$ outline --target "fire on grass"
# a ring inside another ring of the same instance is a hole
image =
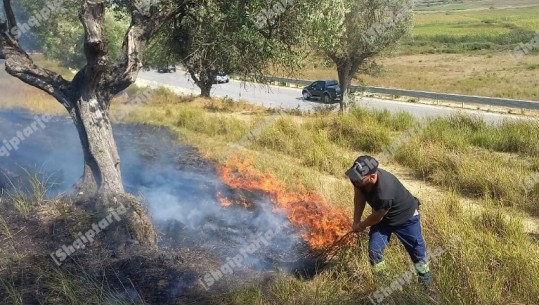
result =
[[[323,249],[329,246],[336,240],[343,236],[350,230],[351,226],[350,220],[345,213],[334,208],[320,196],[308,191],[303,188],[295,192],[287,191],[284,184],[271,175],[266,173],[262,173],[254,168],[251,161],[247,159],[241,160],[237,157],[233,157],[224,165],[220,166],[218,173],[224,183],[233,189],[241,189],[265,192],[270,195],[271,200],[277,211],[284,211],[293,225],[303,230],[302,236],[304,240],[308,242],[312,249]],[[222,206],[229,206],[235,203],[222,196],[218,196]],[[240,204],[247,208],[250,204],[244,200]]]
[[[247,199],[243,197],[242,197],[237,201],[233,201],[227,198],[219,192],[218,194],[217,192],[217,198],[221,206],[226,207],[233,206],[231,205],[237,204],[241,204],[244,208],[248,208],[251,206],[250,205]]]

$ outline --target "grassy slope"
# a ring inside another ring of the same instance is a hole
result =
[[[525,198],[525,194],[515,189],[515,181],[537,169],[537,163],[532,158],[536,152],[537,139],[523,131],[530,126],[491,127],[465,117],[456,117],[432,122],[427,131],[413,139],[421,145],[404,145],[399,149],[396,160],[414,169],[417,177],[442,186],[444,190],[434,198],[429,193],[420,198],[429,203],[424,206],[425,229],[428,243],[432,249],[440,246],[445,252],[433,266],[437,287],[444,304],[504,304],[508,300],[523,304],[532,304],[539,299],[539,288],[534,284],[539,278],[539,265],[536,259],[539,247],[525,232],[520,215],[522,210],[531,210],[537,199]],[[350,160],[360,152],[376,154],[414,124],[404,113],[395,118],[387,113],[371,113],[358,109],[343,117],[332,115],[297,116],[285,115],[269,125],[261,135],[243,148],[235,148],[234,153],[254,159],[260,170],[271,172],[294,188],[299,183],[322,194],[338,207],[351,213],[351,189],[342,175]],[[167,91],[161,91],[152,104],[131,113],[129,121],[133,122],[165,125],[176,131],[182,140],[197,146],[213,158],[223,161],[229,158],[231,152],[226,145],[236,142],[244,136],[247,128],[255,128],[271,115],[260,109],[245,109],[246,105],[213,101],[209,108],[202,99],[192,103],[183,99],[174,100]],[[350,304],[367,303],[366,296],[377,288],[370,274],[365,251],[365,236],[356,248],[343,253],[334,268],[311,281],[302,281],[290,276],[279,275],[271,285],[238,290],[219,299],[226,304]],[[408,262],[406,254],[395,244],[388,252],[391,279],[405,271]],[[425,300],[413,284],[403,291],[392,295],[394,304],[424,304]],[[462,196],[467,197],[483,208],[473,213],[461,206]],[[463,240],[450,247],[448,243],[456,234]],[[449,124],[460,124],[456,130],[447,129]],[[441,137],[436,136],[436,128],[445,130]],[[520,154],[521,160],[514,165],[515,154]],[[489,270],[490,281],[486,281],[484,270]],[[521,140],[536,144],[523,146]],[[510,155],[495,157],[502,152]],[[363,130],[377,130],[368,134]],[[423,162],[418,168],[414,162]]]
[[[535,304],[539,297],[539,264],[536,259],[539,247],[526,232],[522,222],[524,211],[533,212],[538,190],[528,194],[515,190],[515,181],[539,169],[536,157],[538,139],[527,130],[538,126],[505,125],[496,129],[470,118],[456,117],[432,122],[428,129],[397,150],[396,160],[383,164],[395,172],[409,172],[417,178],[405,182],[423,201],[424,230],[430,250],[443,249],[443,254],[432,266],[438,291],[444,304],[505,304],[507,300],[522,304]],[[224,101],[181,98],[165,90],[159,90],[147,106],[133,109],[123,105],[113,105],[113,114],[125,109],[131,113],[125,117],[129,122],[164,125],[176,132],[181,140],[197,146],[209,157],[223,162],[229,159],[231,153],[254,159],[259,170],[274,173],[293,190],[301,185],[322,195],[339,208],[351,214],[351,187],[341,174],[354,157],[363,152],[377,154],[417,124],[409,115],[356,109],[344,116],[322,112],[309,116],[286,114],[273,121],[267,121],[275,112],[243,103]],[[366,239],[364,235],[356,247],[342,253],[334,267],[310,281],[299,280],[291,276],[279,275],[267,285],[239,289],[213,298],[225,304],[368,304],[367,296],[385,284],[374,283],[366,257]],[[408,257],[394,241],[387,253],[390,267],[389,280],[393,280],[408,268]],[[409,284],[403,291],[392,294],[391,299],[394,304],[428,304],[415,284]],[[243,139],[247,131],[262,129],[260,136],[253,138],[242,148],[228,146]],[[18,288],[11,279],[2,279],[5,285],[13,286],[11,298],[16,300]],[[82,286],[54,292],[62,294],[82,294]],[[471,202],[481,207],[473,212],[461,205],[462,201]],[[424,179],[442,188],[437,190],[422,183]],[[452,245],[448,243],[456,234],[463,240]],[[53,274],[52,281],[69,283],[69,279],[55,279]],[[10,249],[6,248],[0,253],[6,256]],[[406,170],[402,165],[409,166],[412,170]]]

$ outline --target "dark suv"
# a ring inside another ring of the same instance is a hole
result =
[[[304,88],[302,92],[303,97],[306,101],[312,98],[316,98],[326,103],[329,102],[339,100],[341,99],[341,90],[337,80],[319,80]]]
[[[166,65],[168,66],[161,67],[158,69],[158,73],[171,73],[176,72],[176,66],[174,65]]]

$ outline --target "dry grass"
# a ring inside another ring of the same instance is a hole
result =
[[[539,127],[537,123],[513,121],[506,121],[499,125],[488,125],[479,118],[462,115],[455,115],[447,118],[438,118],[431,121],[424,131],[398,149],[395,158],[399,163],[412,169],[418,178],[428,180],[445,187],[457,190],[462,195],[477,198],[492,198],[499,204],[518,208],[534,215],[539,215],[536,202],[537,191],[532,189],[528,195],[521,182],[536,170],[535,156],[539,150],[539,140],[533,131]]]
[[[361,75],[355,83],[363,83],[372,86],[427,91],[456,93],[473,95],[535,100],[539,100],[539,80],[537,76],[539,69],[539,55],[528,55],[518,62],[514,61],[507,52],[487,55],[455,54],[432,54],[399,56],[382,58],[380,62],[384,67],[380,75]],[[307,68],[295,77],[309,80],[332,78],[337,79],[336,70],[332,67],[318,66],[314,68]]]
[[[457,117],[433,122],[429,130],[412,140],[424,146],[404,146],[399,153],[402,158],[398,160],[412,168],[420,167],[434,178],[430,179],[444,188],[443,196],[423,198],[430,203],[423,206],[424,231],[429,247],[442,249],[444,253],[432,267],[436,288],[443,304],[506,304],[508,299],[517,304],[536,304],[539,297],[539,263],[536,259],[539,247],[525,232],[515,206],[511,209],[499,207],[505,202],[517,202],[522,194],[511,192],[512,183],[506,179],[513,174],[510,157],[520,153],[523,159],[519,164],[518,176],[538,167],[537,163],[527,164],[535,150],[534,144],[519,150],[521,141],[526,141],[522,126],[493,129],[483,123],[470,119]],[[300,185],[316,191],[351,215],[352,188],[342,174],[348,164],[358,154],[369,150],[376,154],[382,147],[372,147],[366,133],[358,143],[359,126],[368,130],[377,130],[392,141],[413,125],[414,121],[403,115],[396,117],[380,112],[367,113],[362,108],[343,116],[335,114],[296,116],[287,114],[267,125],[268,134],[261,133],[244,146],[229,146],[237,143],[248,133],[268,120],[272,113],[240,103],[218,100],[208,100],[179,97],[160,89],[147,105],[129,109],[129,115],[123,117],[127,122],[153,124],[170,127],[186,143],[197,146],[207,156],[219,161],[228,159],[231,153],[251,158],[259,170],[272,173],[287,183],[291,190]],[[342,253],[332,268],[309,281],[282,274],[265,285],[240,288],[228,294],[215,297],[215,304],[369,304],[367,296],[384,285],[374,282],[366,257],[365,236],[358,239],[358,246]],[[394,279],[408,269],[409,259],[402,248],[393,243],[387,253],[387,260],[390,267],[389,278]],[[390,297],[392,304],[428,304],[419,287],[412,283]],[[53,293],[64,296],[80,296],[69,279],[65,282],[63,274],[51,275],[49,282],[61,285]],[[476,195],[474,202],[486,208],[479,213],[466,213],[460,204],[462,195]],[[11,301],[17,302],[19,295],[11,280],[3,284],[9,288]],[[513,137],[496,137],[496,132],[513,133],[521,138],[512,142]],[[462,240],[452,245],[448,242],[457,234]],[[481,134],[481,141],[473,141],[475,134]],[[115,111],[128,106],[116,105]],[[460,174],[460,179],[452,179],[455,173]],[[494,157],[503,152],[507,157]],[[447,192],[450,187],[456,191]]]
[[[0,69],[0,108],[22,108],[30,110],[37,113],[60,114],[65,114],[66,110],[62,105],[49,95],[35,88],[28,85],[6,73],[4,69]]]
[[[522,227],[518,220],[506,220],[497,210],[488,210],[476,216],[465,213],[459,209],[459,197],[454,195],[439,199],[436,205],[423,207],[424,232],[430,249],[441,254],[437,260],[431,264],[431,269],[434,274],[436,288],[441,304],[507,304],[507,299],[517,304],[535,304],[539,293],[539,289],[534,283],[537,278],[538,260],[528,261],[529,252],[536,252],[539,248],[522,231]],[[281,275],[270,285],[237,290],[218,301],[226,304],[372,304],[367,297],[377,289],[390,285],[392,281],[398,279],[407,268],[408,258],[404,252],[393,244],[389,247],[387,255],[391,269],[385,282],[375,282],[370,273],[365,253],[366,244],[363,237],[359,240],[356,248],[343,252],[333,268],[319,275],[313,281],[303,281],[289,276]],[[401,291],[396,291],[384,300],[385,304],[405,305],[412,304],[433,304],[426,299],[417,285],[412,282]],[[524,287],[529,287],[528,292],[520,291]]]
[[[481,163],[474,162],[471,155],[462,155],[459,161],[468,163],[451,163],[446,173],[470,167],[469,175],[458,180],[463,186],[477,184],[477,190],[482,192],[490,187],[501,192],[493,195],[494,199],[479,196],[476,202],[486,208],[475,213],[464,212],[459,193],[445,193],[435,198],[421,198],[428,202],[423,208],[425,236],[430,249],[442,249],[444,253],[432,267],[442,304],[505,304],[507,299],[524,304],[532,304],[539,295],[539,291],[535,284],[539,268],[537,261],[526,263],[539,252],[539,248],[525,232],[519,216],[499,207],[499,199],[510,195],[502,193],[511,187],[511,181],[504,180],[508,173],[486,152],[481,158]],[[369,304],[368,295],[385,284],[376,283],[370,274],[364,241],[359,241],[358,247],[343,252],[333,268],[319,275],[312,282],[281,274],[268,284],[235,290],[224,296],[215,297],[217,303],[232,304]],[[318,164],[306,164],[301,161],[305,155],[309,155],[316,148],[292,149],[281,149],[294,144],[296,140],[289,135],[295,133],[298,139],[304,141],[309,122],[318,118],[285,116],[268,127],[272,136],[262,135],[260,139],[281,139],[278,150],[265,146],[234,147],[234,154],[253,159],[260,170],[270,172],[289,184],[291,190],[300,183],[322,194],[341,209],[351,213],[351,188],[343,177],[336,173],[331,175],[321,172]],[[228,142],[222,136],[208,137],[208,133],[173,125],[172,127],[186,142],[194,144],[217,160],[226,160],[231,152],[226,150]],[[391,304],[430,304],[415,284],[411,284],[402,291],[390,295]],[[393,267],[388,276],[392,281],[404,271],[408,263],[408,258],[402,248],[391,246],[387,254],[389,264]],[[133,117],[135,121],[160,123],[168,117],[178,118],[185,109],[164,109],[162,104],[158,113],[151,106],[152,112],[141,111],[138,117]],[[455,139],[447,137],[439,139],[458,149],[461,144],[457,135]],[[341,151],[334,150],[333,156],[344,152],[346,158],[353,158],[353,153],[347,154],[345,148],[340,147]],[[419,151],[422,157],[427,160],[438,156]],[[462,240],[450,246],[449,241],[457,234]],[[326,139],[327,135],[308,134],[316,140]],[[489,270],[491,281],[484,281],[484,270]],[[446,155],[448,149],[442,148],[439,157]],[[458,190],[463,194],[475,190]],[[499,173],[492,174],[497,165]],[[303,122],[299,129],[297,121]],[[380,123],[374,121],[363,125]],[[485,175],[493,178],[484,180]]]

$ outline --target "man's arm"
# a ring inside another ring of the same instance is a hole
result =
[[[388,212],[390,210],[383,210],[375,211],[373,210],[371,215],[370,215],[362,222],[357,227],[353,227],[355,228],[354,232],[358,232],[359,233],[363,232],[366,228],[374,225],[380,222]]]
[[[357,228],[361,222],[361,218],[363,214],[365,208],[366,202],[365,197],[361,191],[354,187],[354,193],[355,191],[354,198],[354,215],[353,228],[354,232],[356,227]]]

